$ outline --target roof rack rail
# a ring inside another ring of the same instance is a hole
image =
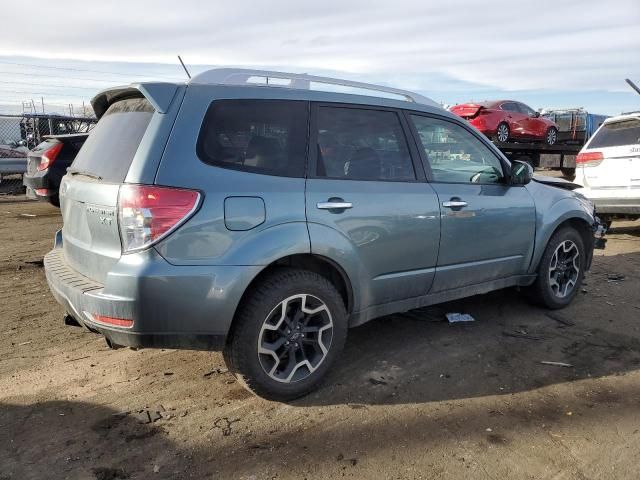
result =
[[[382,93],[399,97],[403,100],[416,103],[440,107],[437,103],[425,96],[409,91],[377,85],[340,79],[303,74],[299,74],[262,70],[225,68],[207,70],[195,76],[188,83],[203,84],[237,85],[279,87],[309,90],[322,90],[342,93],[374,95],[370,92]],[[319,88],[320,85],[343,87],[344,91]]]

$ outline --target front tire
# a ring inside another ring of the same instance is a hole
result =
[[[550,127],[547,131],[545,135],[545,143],[548,145],[554,145],[557,143],[558,137],[558,130],[554,127]]]
[[[316,388],[326,375],[343,348],[347,333],[347,313],[342,298],[334,286],[325,278],[314,272],[283,267],[271,273],[246,295],[235,320],[231,335],[224,353],[229,369],[243,386],[256,395],[272,400],[283,401],[291,400],[307,394]]]
[[[503,122],[498,125],[496,133],[496,139],[500,142],[504,143],[508,141],[509,140],[510,132],[509,125],[505,122]]]
[[[583,280],[586,263],[586,258],[584,245],[581,235],[574,228],[564,227],[553,234],[539,263],[536,282],[529,288],[530,297],[537,303],[550,309],[560,309],[569,305],[580,289]]]

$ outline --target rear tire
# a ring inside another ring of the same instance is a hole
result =
[[[566,167],[561,167],[561,172],[563,176],[572,180],[575,179],[576,173],[576,168]]]
[[[583,240],[578,231],[570,227],[564,227],[553,234],[547,245],[538,267],[537,278],[533,285],[528,289],[529,297],[537,303],[550,309],[559,309],[568,306],[580,289],[584,276],[586,255]]]
[[[246,295],[235,320],[224,355],[228,368],[242,385],[254,394],[270,400],[285,401],[294,399],[307,394],[318,387],[343,349],[347,333],[347,315],[342,297],[327,279],[314,272],[288,268],[274,270]]]

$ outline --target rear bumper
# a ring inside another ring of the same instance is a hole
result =
[[[589,198],[594,204],[599,215],[611,215],[615,214],[624,215],[640,215],[640,198]]]
[[[5,175],[24,174],[27,170],[27,157],[22,158],[18,157],[16,158],[0,158],[0,176]]]
[[[46,169],[46,170],[31,172],[27,172],[23,177],[23,183],[27,188],[27,192],[33,192],[33,198],[45,201],[49,200],[49,197],[57,196],[63,172],[59,172],[52,169]],[[36,189],[42,192],[35,193]],[[41,191],[46,189],[46,193]]]
[[[58,236],[55,248],[45,256],[44,263],[47,280],[52,294],[73,318],[91,331],[104,335],[112,345],[139,348],[143,347],[217,350],[223,347],[236,308],[245,289],[260,267],[209,267],[175,266],[168,263],[153,249],[125,256],[108,274],[104,286],[82,275],[67,264],[61,244],[61,236]],[[134,320],[132,327],[121,327],[96,321],[95,315]]]
[[[23,177],[23,182],[25,186],[34,189],[48,189],[52,187],[49,180],[48,171],[44,170],[45,171],[39,171],[32,174],[26,173]]]

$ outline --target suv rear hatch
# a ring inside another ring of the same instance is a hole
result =
[[[102,115],[98,123],[76,157],[63,180],[60,191],[63,226],[62,233],[64,254],[69,266],[92,280],[103,283],[108,272],[121,256],[121,243],[118,224],[117,209],[119,189],[126,178],[155,113],[154,107],[145,97],[132,91],[127,97],[111,102]]]
[[[640,193],[640,154],[640,118],[628,117],[617,120],[605,122],[578,156],[576,162],[582,173],[584,186],[597,190],[604,190],[633,189]]]

